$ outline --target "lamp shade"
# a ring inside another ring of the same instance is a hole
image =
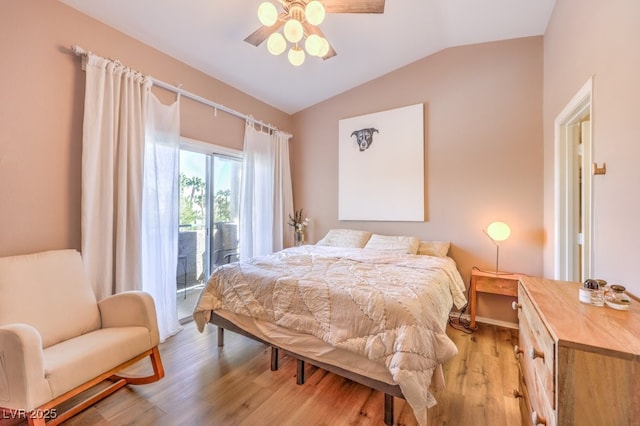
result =
[[[318,56],[322,45],[321,37],[316,34],[312,34],[307,37],[305,44],[305,48],[308,53],[313,56]]]
[[[303,64],[305,60],[305,55],[304,50],[297,46],[293,46],[289,51],[288,54],[288,58],[291,64],[295,66],[299,66]]]
[[[487,233],[492,240],[497,241],[503,241],[507,239],[510,235],[510,229],[508,225],[503,222],[492,222],[487,228]]]
[[[302,24],[298,20],[294,19],[289,19],[285,24],[283,29],[284,35],[287,40],[292,43],[296,43],[301,40],[304,34],[304,30]]]
[[[258,9],[258,17],[261,23],[266,26],[270,26],[274,25],[278,17],[278,13],[275,5],[269,2],[263,2]]]
[[[274,55],[279,55],[286,50],[286,42],[284,38],[280,33],[277,32],[270,35],[267,41],[267,47],[269,52]]]
[[[316,0],[312,0],[306,5],[305,10],[305,18],[309,24],[316,26],[322,23],[325,17],[325,9],[321,2]]]
[[[324,37],[320,37],[320,41],[321,45],[318,52],[317,51],[317,56],[322,57],[323,57],[328,54],[330,46],[329,47],[329,42]]]

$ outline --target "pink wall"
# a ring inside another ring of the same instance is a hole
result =
[[[593,162],[607,163],[607,175],[594,177],[593,199],[594,203],[594,275],[610,282],[623,284],[635,294],[640,294],[640,285],[635,264],[640,257],[640,229],[638,225],[640,169],[637,162],[640,157],[640,127],[637,122],[640,111],[640,24],[640,2],[632,0],[615,0],[604,2],[597,0],[558,0],[544,38],[544,221],[547,238],[544,250],[544,276],[553,277],[554,189],[553,185],[554,173],[554,120],[564,107],[589,78],[593,76]]]
[[[452,241],[451,253],[467,283],[472,266],[495,270],[495,246],[481,231],[493,220],[504,220],[511,226],[512,236],[501,245],[501,269],[537,275],[542,273],[542,197],[543,191],[542,110],[542,36],[446,49],[294,115],[294,142],[291,149],[296,208],[303,207],[312,220],[309,230],[311,241],[319,239],[332,227],[364,229],[391,235],[414,235],[424,239]],[[417,103],[425,103],[425,159],[427,220],[423,222],[366,222],[338,220],[338,120]],[[501,297],[481,296],[478,315],[511,321],[516,321],[508,302]]]
[[[513,236],[501,245],[501,269],[551,277],[553,273],[553,120],[588,78],[594,76],[593,134],[595,162],[607,162],[608,174],[594,181],[595,219],[595,274],[640,293],[633,264],[640,255],[640,229],[635,225],[640,203],[640,168],[634,164],[640,153],[640,128],[636,125],[640,95],[640,25],[640,3],[630,0],[558,0],[544,38],[536,37],[447,49],[303,111],[292,117],[53,0],[4,0],[0,16],[0,76],[0,230],[0,256],[80,245],[80,161],[84,74],[68,47],[75,43],[105,57],[116,58],[135,69],[271,123],[295,134],[291,147],[296,208],[304,207],[311,218],[310,237],[315,242],[331,227],[350,227],[390,234],[411,234],[426,239],[452,240],[452,253],[466,281],[472,266],[492,268],[495,248],[480,230],[497,218],[510,223]],[[421,102],[425,104],[426,223],[340,222],[337,218],[337,120]],[[189,100],[183,100],[183,135],[240,149],[242,142],[243,121],[220,113],[215,119],[210,109]],[[479,314],[510,320],[501,298],[483,297]],[[158,92],[168,102],[172,94]]]
[[[80,204],[81,150],[84,86],[84,74],[81,70],[81,59],[70,52],[70,45],[77,44],[102,56],[118,59],[126,65],[171,84],[181,84],[184,89],[289,131],[293,128],[291,117],[243,93],[82,14],[57,1],[45,0],[3,0],[0,15],[0,77],[0,197],[0,256],[59,248],[80,248]],[[185,98],[181,104],[183,136],[241,149],[244,127],[243,120],[219,112],[215,119],[212,109]],[[175,95],[161,90],[157,94],[166,102],[175,99]]]
[[[333,227],[351,227],[389,234],[415,235],[425,239],[451,240],[452,254],[467,282],[471,267],[493,268],[495,248],[481,231],[491,220],[504,220],[512,226],[512,237],[501,245],[501,269],[538,275],[542,273],[542,196],[543,168],[542,139],[542,37],[536,37],[447,49],[317,105],[291,117],[53,0],[10,0],[2,5],[0,42],[2,77],[0,88],[5,100],[0,106],[0,256],[57,248],[80,246],[80,161],[84,77],[79,60],[68,49],[74,43],[105,57],[116,58],[131,67],[242,112],[247,113],[295,134],[291,147],[294,192],[297,208],[303,207],[311,218],[310,237],[313,242]],[[339,119],[422,102],[425,106],[425,157],[427,221],[418,223],[337,221],[337,128]],[[219,112],[217,119],[209,108],[184,99],[182,129],[184,136],[241,149],[243,122]],[[516,320],[504,298],[484,296],[479,301],[479,315],[510,321]],[[162,99],[169,102],[174,95],[158,92]]]

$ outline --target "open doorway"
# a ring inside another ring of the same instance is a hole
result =
[[[586,83],[557,117],[555,121],[555,243],[555,256],[554,279],[582,282],[592,276],[592,233],[593,227],[592,210],[592,172],[591,168],[593,147],[592,134],[592,78]]]

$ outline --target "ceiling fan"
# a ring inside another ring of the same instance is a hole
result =
[[[257,47],[267,39],[267,46],[270,52],[275,55],[283,53],[287,46],[287,41],[293,45],[290,49],[288,54],[290,62],[294,65],[300,65],[304,60],[305,54],[300,44],[304,41],[305,50],[311,55],[321,57],[326,60],[337,54],[318,26],[324,18],[325,13],[371,13],[380,14],[384,12],[385,0],[277,0],[282,10],[280,13],[273,3],[263,1],[258,10],[258,16],[263,25],[244,39],[245,41]],[[277,32],[283,27],[283,34]]]

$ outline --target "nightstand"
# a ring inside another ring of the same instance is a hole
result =
[[[521,275],[503,272],[487,272],[474,268],[471,272],[470,295],[469,308],[470,306],[470,329],[474,331],[477,327],[476,323],[477,295],[478,292],[488,293],[516,297],[518,293],[518,282]]]

